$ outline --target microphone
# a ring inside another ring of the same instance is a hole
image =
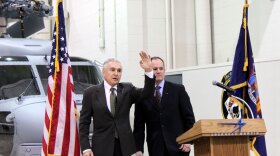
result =
[[[233,94],[237,91],[221,83],[214,80],[212,83],[213,85],[217,86],[226,90],[226,92],[231,93],[229,94]]]

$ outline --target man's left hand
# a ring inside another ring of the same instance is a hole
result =
[[[189,144],[182,144],[180,148],[179,149],[184,152],[190,152],[191,148],[191,145]]]

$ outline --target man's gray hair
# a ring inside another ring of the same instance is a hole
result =
[[[121,64],[120,61],[114,58],[110,58],[106,60],[105,60],[103,64],[103,69],[107,67],[106,66],[109,64],[107,63],[113,62],[117,62]]]

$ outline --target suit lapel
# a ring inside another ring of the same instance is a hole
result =
[[[120,111],[121,103],[122,100],[123,102],[123,98],[124,86],[122,84],[118,84],[117,89],[117,102],[115,108],[116,106],[116,112],[115,116],[117,116],[119,111]]]
[[[102,83],[98,86],[98,88],[96,92],[97,92],[96,96],[97,94],[96,98],[98,102],[96,102],[98,104],[98,103],[102,106],[99,106],[103,109],[112,116],[112,115],[109,109],[108,108],[106,98],[104,86],[104,82]],[[92,102],[94,103],[96,103],[94,102]]]
[[[166,100],[167,100],[170,89],[170,85],[166,80],[165,82],[162,94],[161,101],[161,107],[164,107],[165,105]]]

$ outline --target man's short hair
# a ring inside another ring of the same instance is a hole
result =
[[[164,68],[165,66],[165,64],[162,58],[157,56],[153,56],[155,57],[151,57],[151,60],[155,60],[158,59],[162,61],[163,63]]]
[[[107,67],[106,66],[109,64],[107,63],[114,62],[119,62],[117,63],[121,64],[120,61],[114,58],[110,58],[106,60],[105,60],[103,64],[103,69]]]

